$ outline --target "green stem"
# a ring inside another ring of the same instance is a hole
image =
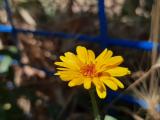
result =
[[[92,108],[94,113],[94,120],[101,120],[100,117],[98,108],[95,96],[94,91],[92,88],[89,92],[92,104]]]

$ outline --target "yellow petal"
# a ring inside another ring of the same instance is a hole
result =
[[[69,81],[73,79],[74,78],[72,78],[68,76],[61,75],[59,76],[62,81]]]
[[[94,77],[93,80],[94,85],[99,88],[101,88],[102,84],[102,83],[98,77]]]
[[[72,79],[76,78],[76,76],[73,76],[62,74],[58,72],[53,75],[59,75],[60,79],[64,81],[70,81]]]
[[[110,77],[111,80],[115,83],[121,88],[125,88],[124,87],[123,83],[119,80],[113,77]]]
[[[89,61],[88,59],[89,63],[94,63],[95,59],[95,55],[93,51],[92,50],[88,50],[88,57]]]
[[[123,61],[123,57],[121,56],[113,56],[115,57],[111,57],[110,59],[105,60],[105,66],[114,66],[112,65],[116,66],[122,63]]]
[[[111,89],[115,91],[119,88],[118,87],[117,84],[113,82],[113,81],[108,79],[108,77],[100,77],[101,81],[102,81]]]
[[[69,70],[71,69],[65,68],[55,68],[58,70]]]
[[[77,86],[83,84],[83,79],[81,78],[77,78],[72,80],[68,83],[69,88],[70,87],[72,87]]]
[[[54,75],[59,75],[58,71],[57,73],[54,73]]]
[[[105,64],[106,59],[107,60],[112,56],[113,52],[109,50],[108,49],[108,52],[106,48],[96,59],[95,62],[96,60],[96,67],[99,68],[104,64]]]
[[[85,78],[84,81],[84,88],[86,89],[90,89],[91,87],[91,78]]]
[[[88,56],[87,49],[85,47],[79,46],[76,48],[78,58],[84,63],[86,63],[88,60]]]
[[[121,67],[117,67],[104,71],[110,74],[111,76],[115,76],[119,77],[124,76],[131,73],[128,69],[129,68]]]
[[[107,49],[104,49],[102,53],[96,58],[96,61],[100,61],[104,58],[107,53]]]
[[[81,74],[77,71],[70,70],[66,70],[64,71],[58,71],[57,73],[61,74],[60,75],[64,74],[65,75],[69,75],[73,76],[77,75],[77,76]]]
[[[75,61],[78,65],[79,65],[83,64],[81,62],[76,55],[70,52],[66,52],[65,55],[67,59]]]
[[[68,65],[66,63],[62,62],[56,62],[53,64],[64,67],[68,67]]]
[[[55,66],[56,65],[67,68],[73,70],[80,70],[74,65],[72,65],[65,62],[55,62]]]
[[[98,94],[99,98],[104,99],[105,98],[107,94],[106,89],[103,83],[102,86],[100,88],[96,86],[97,96]]]
[[[81,74],[77,72],[73,71],[58,71],[56,74],[57,76],[58,74],[63,81],[68,81],[69,80],[74,79],[81,76]]]
[[[104,82],[101,82],[99,78],[93,78],[93,82],[96,87],[97,95],[100,96],[98,97],[102,99],[106,97],[106,89],[103,83]]]
[[[60,59],[69,66],[72,67],[76,68],[77,70],[81,67],[76,63],[78,62],[74,60],[76,59],[69,58],[71,59],[66,58],[68,57],[60,56]]]
[[[96,61],[102,61],[100,60],[104,59],[102,60],[110,58],[112,56],[113,52],[110,50],[104,49],[104,50],[96,59]]]
[[[58,76],[62,79],[61,80],[65,81],[69,81],[76,78],[77,76],[64,75],[62,75]]]
[[[75,59],[76,57],[76,55],[74,53],[70,52],[66,52],[65,55],[68,59],[69,58]]]

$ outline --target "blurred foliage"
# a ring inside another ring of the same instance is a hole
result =
[[[106,115],[104,119],[105,120],[117,120],[117,119],[111,116],[107,115]]]

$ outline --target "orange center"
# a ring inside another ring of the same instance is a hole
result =
[[[92,77],[96,76],[96,72],[95,65],[93,64],[86,64],[88,65],[84,65],[83,68],[82,66],[80,70],[83,75],[88,77]]]

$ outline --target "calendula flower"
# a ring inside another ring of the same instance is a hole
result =
[[[84,84],[83,85],[85,89],[90,89],[92,85],[95,85],[96,91],[99,97],[101,98],[105,98],[107,93],[106,88],[106,86],[115,91],[119,88],[124,88],[124,87],[123,83],[119,81],[116,77],[119,77],[124,76],[128,74],[130,74],[130,72],[128,69],[128,68],[123,67],[119,67],[119,65],[123,62],[123,58],[120,56],[113,56],[112,58],[112,51],[110,50],[105,49],[99,56],[95,57],[95,55],[93,51],[91,50],[87,50],[85,47],[79,46],[76,49],[77,55],[73,54],[75,53],[68,52],[64,53],[64,56],[60,56],[60,60],[63,62],[55,62],[56,65],[61,66],[57,68],[58,72],[54,75],[59,75],[62,80],[65,81],[69,81],[68,86],[71,87]]]

